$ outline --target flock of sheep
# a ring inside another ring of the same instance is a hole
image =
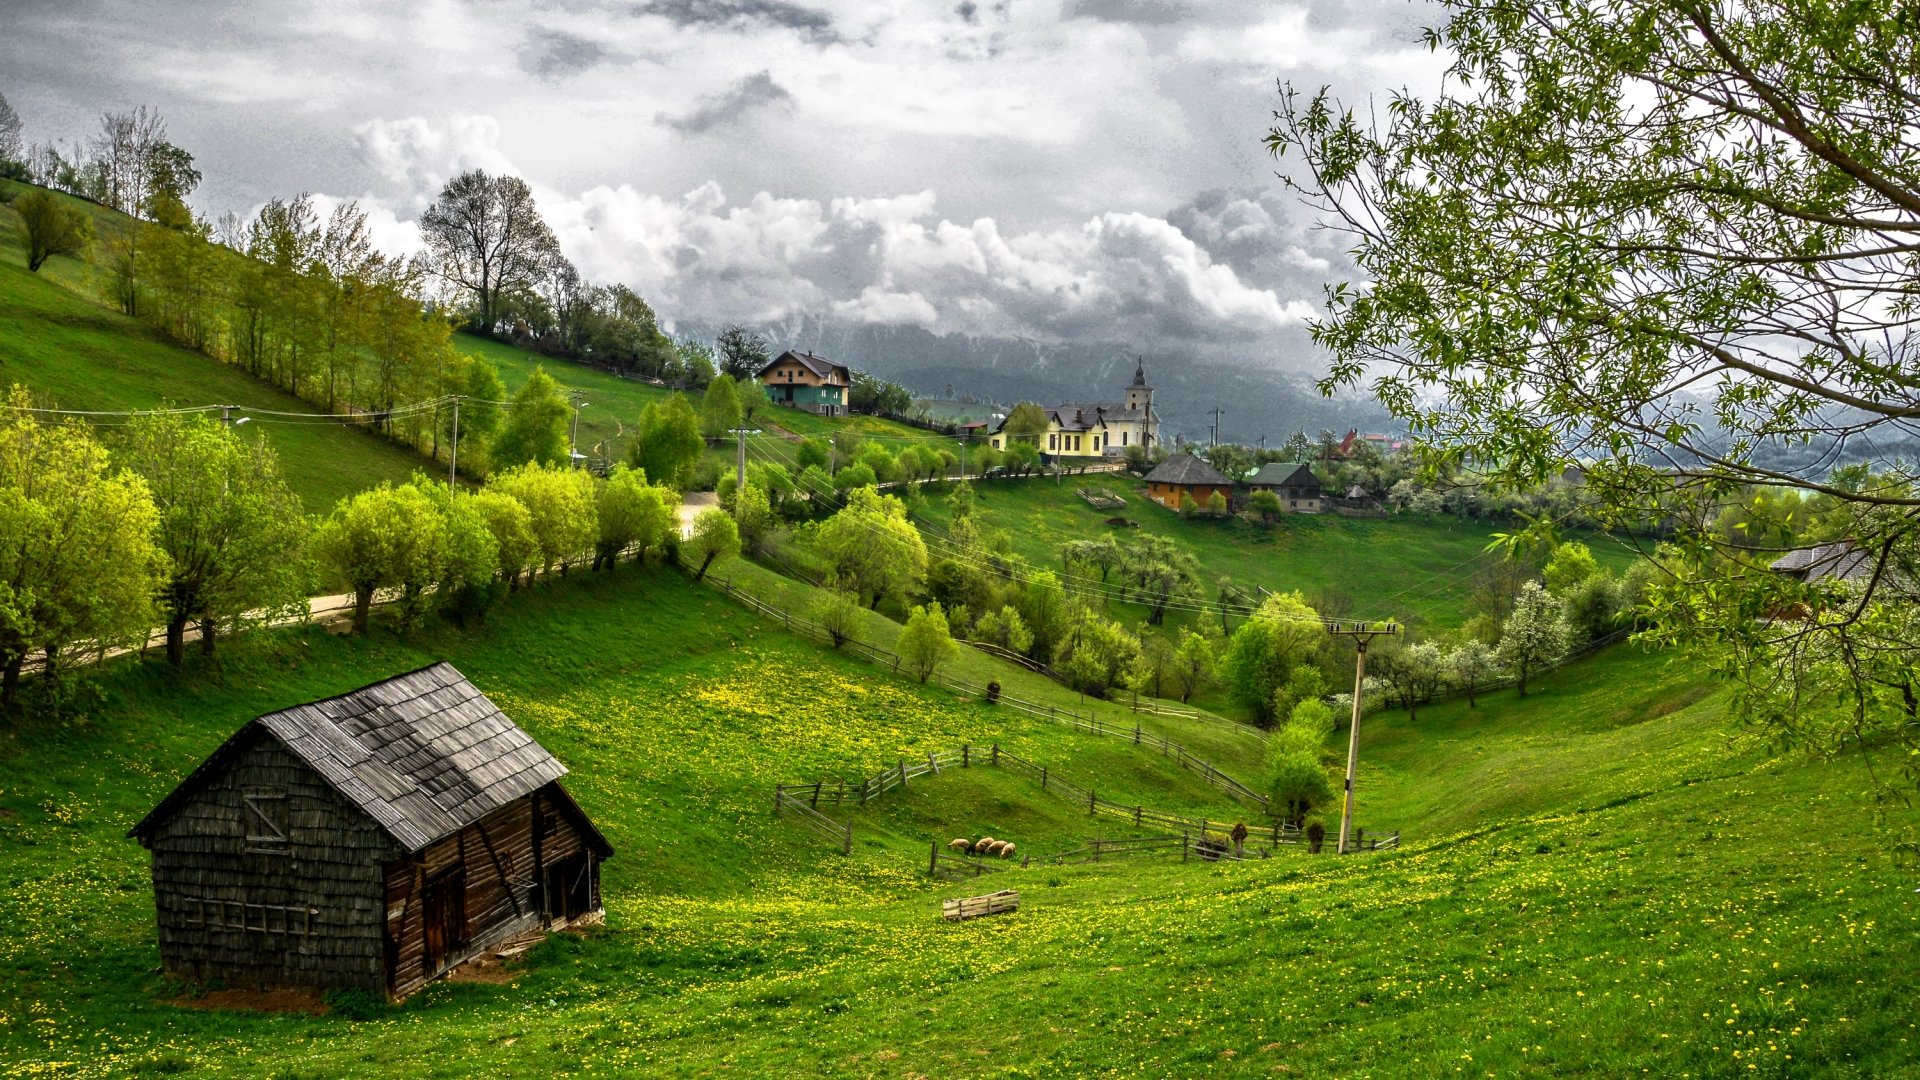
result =
[[[950,841],[948,846],[950,850],[960,854],[971,854],[1010,858],[1016,854],[1016,845],[1011,842],[999,840],[989,837],[984,837],[976,842],[965,838],[956,838]]]

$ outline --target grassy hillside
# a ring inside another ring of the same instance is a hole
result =
[[[0,735],[0,996],[0,1075],[426,1076],[639,1074],[1084,1075],[1916,1075],[1915,882],[1875,844],[1857,764],[1778,761],[1724,737],[1719,702],[1659,658],[1617,653],[1541,680],[1535,695],[1371,719],[1363,735],[1362,818],[1403,829],[1405,851],[1343,860],[1301,854],[1244,866],[1141,862],[1013,871],[990,882],[1023,891],[1018,915],[952,926],[937,920],[938,898],[975,890],[927,884],[915,871],[928,839],[990,830],[1034,851],[1108,829],[992,770],[951,770],[859,815],[851,858],[768,816],[768,787],[777,780],[865,770],[961,740],[993,740],[1160,806],[1221,807],[1215,794],[1116,740],[1097,741],[890,679],[758,622],[714,592],[660,572],[576,576],[516,598],[486,633],[347,640],[309,631],[236,643],[218,681],[180,685],[152,666],[112,670],[83,718],[27,722]],[[257,712],[344,689],[445,656],[573,768],[568,784],[619,850],[606,869],[607,927],[544,944],[502,984],[437,985],[376,1019],[205,1012],[174,1003],[157,974],[145,860],[123,830],[236,725]]]
[[[133,410],[168,405],[228,404],[257,409],[310,414],[315,408],[230,366],[165,342],[145,325],[97,302],[90,266],[65,256],[53,258],[38,274],[28,272],[18,216],[0,208],[0,381],[26,386],[61,408],[84,410]],[[429,467],[425,459],[347,424],[324,421],[285,422],[261,415],[248,423],[277,451],[288,480],[310,511],[323,512],[338,498],[386,480],[402,480],[416,468]]]
[[[665,398],[672,391],[635,379],[624,379],[605,371],[563,359],[541,356],[518,347],[469,334],[457,335],[454,347],[465,354],[483,357],[496,364],[510,392],[519,390],[536,367],[542,367],[564,387],[580,391],[588,403],[580,412],[577,440],[583,452],[599,453],[616,460],[626,454],[640,413],[647,404]],[[857,415],[828,418],[795,409],[775,409],[755,421],[764,431],[809,436],[855,435],[886,440],[898,447],[911,440],[959,451],[959,441],[883,418]],[[709,450],[710,456],[728,466],[735,461],[732,447]]]
[[[1350,614],[1366,617],[1395,617],[1431,631],[1457,626],[1469,616],[1474,574],[1495,558],[1484,551],[1495,533],[1505,528],[1450,517],[1358,519],[1329,515],[1287,515],[1271,527],[1242,519],[1187,519],[1147,499],[1142,481],[1117,475],[1044,481],[1019,480],[976,484],[976,514],[983,526],[1004,532],[1016,551],[1037,567],[1059,569],[1061,544],[1111,533],[1124,540],[1147,533],[1169,537],[1199,560],[1206,589],[1228,575],[1243,589],[1300,590],[1310,598],[1334,595],[1344,598]],[[1121,494],[1128,504],[1119,514],[1139,523],[1139,529],[1115,529],[1104,523],[1117,512],[1094,509],[1075,493],[1080,485]],[[1624,546],[1603,536],[1588,539],[1600,565],[1618,572],[1638,556]],[[938,530],[951,524],[951,508],[938,499],[929,500],[924,517]]]

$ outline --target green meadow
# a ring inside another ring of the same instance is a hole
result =
[[[1124,831],[993,768],[950,770],[836,815],[855,830],[851,856],[770,812],[774,782],[867,774],[927,750],[996,742],[1117,797],[1199,814],[1241,811],[1155,754],[914,684],[780,630],[712,589],[665,570],[624,568],[518,592],[477,632],[442,627],[352,640],[309,628],[233,641],[219,668],[181,681],[157,664],[111,664],[62,718],[19,720],[0,734],[1,1076],[308,1076],[835,1075],[865,1076],[1920,1076],[1920,988],[1910,978],[1920,894],[1878,838],[1862,762],[1781,758],[1727,730],[1720,695],[1672,658],[1618,648],[1539,680],[1535,692],[1370,716],[1363,727],[1360,821],[1403,831],[1401,851],[1343,858],[1292,851],[1244,865],[1145,859],[1009,870],[973,885],[932,884],[923,875],[928,842],[989,832],[1041,853]],[[605,869],[606,926],[553,938],[510,966],[504,983],[438,983],[395,1008],[347,1007],[321,1016],[206,1010],[159,975],[144,854],[124,831],[247,717],[444,658],[452,661],[573,770],[566,783],[618,850]],[[938,919],[939,899],[989,888],[1019,888],[1020,912],[954,925]],[[1221,767],[1251,777],[1259,743],[1218,740]],[[1202,740],[1217,721],[1166,721],[1174,738]]]

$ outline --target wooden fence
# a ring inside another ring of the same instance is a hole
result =
[[[786,785],[776,785],[776,795],[774,809],[776,816],[790,811],[800,822],[840,847],[843,854],[851,854],[851,825],[835,821],[816,810],[819,785],[814,785],[815,802],[811,804],[787,790]]]
[[[1018,891],[1004,890],[999,892],[979,896],[944,900],[942,904],[943,919],[953,921],[1016,911],[1019,905]]]
[[[1003,865],[995,865],[966,858],[942,849],[937,840],[930,844],[930,854],[928,870],[929,877],[956,880],[968,880],[991,873],[1000,872],[1010,867]]]

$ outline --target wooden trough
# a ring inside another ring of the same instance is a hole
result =
[[[942,915],[948,921],[954,921],[1016,911],[1019,903],[1019,893],[1015,890],[1003,890],[998,892],[978,896],[945,900],[942,904]]]

